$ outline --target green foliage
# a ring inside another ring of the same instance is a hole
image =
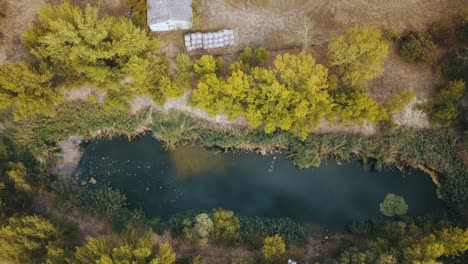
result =
[[[374,222],[368,222],[356,225],[366,226],[366,232],[356,233],[350,245],[342,246],[341,251],[336,260],[329,260],[322,263],[366,263],[370,264],[379,263],[400,263],[404,264],[425,263],[440,263],[441,257],[447,257],[460,255],[467,250],[468,244],[466,240],[466,230],[456,227],[441,227],[442,222],[436,225],[433,222],[415,218],[417,219],[407,219],[408,225],[400,221]]]
[[[222,209],[214,209],[212,219],[213,217],[214,228],[212,236],[216,240],[220,242],[228,243],[232,243],[238,240],[239,236],[240,223],[239,219],[235,216],[233,211],[230,211]]]
[[[185,239],[190,240],[188,241],[193,241],[201,239],[208,238],[214,229],[214,225],[212,220],[210,218],[207,213],[202,213],[197,215],[196,215],[194,220],[193,223],[188,219],[184,222],[185,226],[183,230]]]
[[[412,63],[419,62],[431,62],[434,55],[433,55],[437,47],[433,42],[430,35],[426,33],[411,33],[401,38],[400,43],[400,55],[407,61]]]
[[[150,264],[174,264],[176,259],[176,255],[173,251],[171,246],[167,243],[163,243],[159,248],[159,251],[157,256],[155,259],[151,260]]]
[[[183,92],[176,83],[173,82],[169,77],[165,76],[161,79],[160,83],[161,89],[164,94],[166,97],[167,98],[171,98],[180,97],[184,94]]]
[[[444,55],[439,63],[437,67],[438,72],[446,77],[450,81],[454,81],[461,80],[467,83],[468,81],[468,58],[468,51],[456,50]]]
[[[289,218],[277,218],[255,217],[240,217],[240,233],[242,244],[249,246],[251,248],[260,248],[265,237],[277,235],[281,236],[288,245],[292,244],[296,246],[303,246],[307,244],[307,240],[303,226]]]
[[[14,188],[18,191],[24,192],[28,194],[32,192],[32,188],[30,184],[28,182],[28,178],[29,176],[26,168],[23,163],[17,163],[9,162],[8,167],[10,168],[9,169],[6,173],[10,181],[14,183]]]
[[[152,127],[153,135],[156,139],[163,141],[168,149],[174,149],[178,144],[191,141],[195,139],[193,133],[199,126],[192,118],[179,112],[174,111],[170,111],[168,115],[159,116],[154,119]]]
[[[405,215],[408,209],[408,206],[403,197],[395,195],[396,194],[387,194],[387,195],[382,203],[380,203],[380,210],[384,215],[389,216],[400,216]]]
[[[57,231],[53,224],[41,217],[37,216],[27,216],[20,218],[10,218],[7,224],[0,228],[0,258],[7,263],[45,263],[48,254],[48,250],[51,250],[53,246],[53,242],[57,236]]]
[[[126,111],[120,110],[107,111],[100,105],[87,102],[77,101],[77,102],[62,104],[57,106],[57,113],[54,117],[50,118],[41,117],[23,121],[12,124],[8,129],[6,133],[8,137],[17,146],[26,148],[35,155],[39,155],[48,150],[49,147],[54,146],[56,142],[68,139],[70,136],[77,135],[87,139],[92,134],[99,130],[108,131],[108,135],[130,135],[135,134],[135,130],[145,121],[146,114],[133,115]]]
[[[144,29],[147,28],[147,12],[148,6],[146,0],[129,0],[129,6],[131,14],[131,19],[134,24],[139,27]]]
[[[354,27],[345,31],[343,35],[335,38],[328,44],[328,58],[330,66],[336,69],[337,73],[341,76],[343,81],[347,84],[353,86],[362,84],[366,81],[380,76],[384,72],[383,62],[388,53],[388,43],[382,39],[380,32],[376,29],[368,27]]]
[[[230,65],[230,67],[229,67],[232,72],[240,70],[246,72],[250,72],[251,69],[255,67],[264,66],[269,57],[270,56],[269,51],[262,47],[254,50],[249,47],[246,47],[242,52],[239,57],[238,61]]]
[[[153,253],[152,231],[148,230],[145,232],[138,230],[131,226],[128,226],[121,235],[120,237],[107,236],[92,238],[85,244],[77,248],[73,257],[72,263],[82,264],[93,263],[150,263],[165,263],[172,264],[171,259],[175,259],[175,255],[172,251],[169,245],[164,244],[161,246],[158,254]],[[168,261],[166,262],[158,262],[161,260]],[[152,257],[156,254],[156,258]]]
[[[126,200],[126,196],[119,191],[108,188],[98,188],[98,189],[90,191],[85,192],[81,198],[83,203],[86,207],[99,213],[110,214],[114,213],[121,208],[125,206]]]
[[[285,253],[286,249],[285,243],[281,237],[277,235],[269,237],[266,237],[263,241],[263,246],[262,251],[264,258],[268,260],[272,260],[279,257]]]
[[[412,101],[415,96],[415,95],[414,91],[407,89],[405,90],[400,90],[393,93],[392,94],[385,103],[385,107],[389,113],[393,113],[401,111]]]
[[[43,63],[37,69],[23,62],[16,62],[0,66],[0,109],[12,109],[15,120],[25,119],[32,116],[38,115],[53,116],[55,112],[54,105],[60,101],[60,97],[57,89],[50,86],[50,82],[53,77],[52,72],[47,69]]]
[[[191,88],[191,84],[193,79],[193,63],[188,55],[184,54],[185,53],[181,53],[177,55],[175,65],[176,63],[177,71],[174,77],[174,81],[176,82],[179,88],[183,90],[187,90]]]
[[[459,116],[460,112],[460,105],[465,93],[465,83],[462,81],[453,81],[449,82],[447,86],[441,89],[434,102],[423,106],[423,108],[429,115],[431,121],[438,123],[444,126],[448,126],[453,125]]]
[[[192,263],[190,264],[206,264],[206,262],[203,258],[199,256],[195,256],[192,260]]]
[[[66,2],[58,6],[49,6],[40,10],[37,25],[30,27],[24,36],[23,43],[37,62],[46,65],[55,75],[54,79],[61,83],[69,83],[75,85],[82,83],[91,83],[105,89],[115,90],[114,94],[126,96],[150,92],[154,94],[160,93],[157,89],[160,79],[168,73],[167,60],[159,55],[159,41],[146,36],[145,32],[138,28],[128,19],[112,17],[99,18],[97,9],[88,6],[83,13],[79,7]],[[135,1],[130,4],[136,6],[141,6],[144,1]],[[122,98],[122,102],[128,98]]]
[[[365,121],[374,122],[385,120],[388,117],[384,107],[370,97],[362,90],[358,90],[352,92],[348,94],[343,93],[336,95],[336,99],[337,105],[336,111],[338,111],[338,118],[341,118],[343,120],[349,121],[357,123],[361,123]]]
[[[193,67],[194,67],[194,71],[201,77],[206,75],[213,74],[216,72],[216,61],[214,57],[210,55],[209,55],[204,54],[200,59],[196,60]]]

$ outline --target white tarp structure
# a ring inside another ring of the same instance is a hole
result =
[[[207,49],[220,48],[232,45],[236,44],[235,43],[234,31],[229,29],[225,29],[215,32],[199,33],[190,33],[186,34],[184,38],[187,51],[191,51],[199,49]]]
[[[192,0],[148,0],[147,21],[148,25],[152,31],[164,31],[184,29],[190,29],[192,25],[193,14],[192,7]]]

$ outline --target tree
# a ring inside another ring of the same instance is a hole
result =
[[[112,236],[92,238],[84,245],[76,248],[72,263],[82,264],[93,263],[134,263],[169,264],[173,264],[175,259],[175,255],[169,245],[163,244],[155,258],[150,261],[151,257],[154,256],[152,237],[153,231],[150,229],[143,233],[140,231],[129,225],[119,237]]]
[[[183,90],[192,88],[191,87],[191,83],[193,78],[193,64],[189,56],[185,54],[181,53],[177,55],[176,59],[176,63],[177,71],[174,77],[175,81],[179,87],[179,88]]]
[[[387,194],[387,195],[382,203],[380,203],[380,210],[384,215],[389,216],[393,216],[397,215],[400,216],[405,215],[408,209],[408,206],[403,197],[395,195],[390,193],[391,194]]]
[[[357,123],[361,123],[365,121],[374,122],[385,120],[387,118],[387,114],[385,110],[382,106],[367,95],[364,91],[360,90],[356,90],[348,94],[344,93],[338,94],[336,98],[337,107],[335,109],[338,114],[338,118],[349,121]]]
[[[167,243],[163,243],[159,248],[159,251],[157,256],[155,259],[151,260],[150,264],[174,264],[176,259],[176,255],[173,251],[171,246]]]
[[[329,63],[337,72],[345,83],[349,85],[354,86],[362,84],[366,81],[380,76],[384,72],[383,62],[388,53],[388,43],[382,37],[378,30],[370,27],[354,27],[345,31],[344,34],[333,39],[328,46],[328,57]]]
[[[25,216],[27,217],[17,218],[13,217],[8,220],[8,223],[0,228],[0,258],[7,263],[45,263],[46,257],[48,253],[48,249],[52,242],[56,239],[57,231],[53,224],[41,217],[37,216]]]
[[[396,92],[392,93],[392,94],[389,99],[385,102],[385,107],[389,113],[393,113],[401,111],[412,101],[415,96],[415,95],[414,91],[407,89],[405,90],[400,90]]]
[[[37,115],[53,116],[55,112],[54,105],[61,101],[57,89],[49,86],[54,74],[43,64],[36,68],[29,65],[24,62],[16,62],[0,66],[0,109],[12,109],[15,120],[19,120],[28,118]]]
[[[167,99],[168,98],[172,98],[181,97],[184,93],[179,87],[177,84],[172,81],[169,77],[166,76],[162,77],[160,84],[161,88]]]
[[[14,183],[14,187],[17,191],[21,191],[26,193],[30,193],[32,192],[32,188],[28,182],[27,178],[29,177],[27,170],[23,163],[18,163],[9,162],[8,166],[10,168],[9,169],[6,173],[10,181]]]
[[[262,247],[263,256],[268,260],[272,260],[277,258],[284,254],[286,250],[285,244],[283,240],[280,236],[276,235],[275,236],[267,237],[263,240],[263,249]]]
[[[437,236],[440,241],[444,247],[444,256],[458,256],[462,254],[468,250],[468,229],[464,230],[458,227],[451,227],[449,228],[445,228],[438,232],[437,231]]]
[[[117,90],[130,89],[132,95],[149,92],[151,87],[158,87],[159,79],[168,74],[167,62],[165,58],[159,54],[159,40],[147,37],[145,32],[138,28],[129,20],[125,18],[109,17],[99,18],[97,9],[87,6],[83,13],[78,6],[66,2],[58,6],[48,6],[40,10],[37,25],[30,27],[24,36],[23,43],[37,63],[43,63],[56,75],[55,79],[61,83],[92,83],[100,88]],[[126,95],[130,93],[118,92],[115,94]]]
[[[201,213],[203,214],[198,214],[195,218],[193,223],[189,220],[183,230],[185,238],[192,241],[206,238],[210,235],[214,228],[214,226],[213,222],[210,218],[207,213]]]
[[[196,60],[193,67],[198,76],[201,77],[205,75],[212,74],[216,73],[216,61],[214,57],[210,55],[209,55],[204,54],[200,59]]]
[[[431,37],[426,33],[420,33],[418,34],[414,33],[410,33],[410,34],[401,38],[401,44],[400,53],[403,58],[407,61],[412,63],[419,62],[428,62],[432,61],[433,54],[437,47],[432,41]]]
[[[213,237],[217,240],[223,242],[230,243],[235,241],[239,238],[240,220],[235,216],[233,211],[229,211],[222,209],[213,209],[213,220],[214,226]]]
[[[465,93],[465,83],[462,81],[450,81],[447,86],[441,89],[434,102],[424,105],[423,108],[429,115],[431,121],[438,123],[444,126],[450,126],[456,121],[459,116],[460,110],[460,105]]]

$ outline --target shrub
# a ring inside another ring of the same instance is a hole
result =
[[[407,89],[405,90],[400,90],[396,92],[392,93],[392,94],[389,99],[385,102],[385,107],[389,113],[392,113],[401,111],[412,101],[415,96],[415,95],[414,91]]]
[[[403,197],[395,195],[396,194],[388,194],[382,203],[380,203],[380,210],[384,215],[389,216],[396,216],[394,215],[400,216],[404,215],[407,211],[408,210],[408,206]]]
[[[241,242],[251,248],[258,248],[263,244],[261,244],[264,237],[277,235],[281,236],[287,244],[292,244],[298,246],[303,246],[307,244],[307,240],[303,226],[289,218],[278,218],[256,217],[240,217],[241,228],[240,229]]]
[[[414,63],[417,62],[431,62],[433,58],[434,53],[437,47],[433,42],[429,34],[425,33],[411,33],[401,38],[400,45],[400,55],[408,62]]]
[[[262,252],[264,257],[268,260],[272,260],[277,258],[284,254],[286,250],[286,248],[285,244],[283,240],[280,236],[276,235],[275,236],[267,237],[263,240],[263,245]]]
[[[240,222],[238,218],[233,214],[235,212],[222,209],[213,209],[213,220],[214,226],[213,235],[214,239],[220,242],[227,243],[232,243],[237,241],[239,237]]]
[[[461,100],[463,99],[465,92],[465,83],[462,81],[453,81],[448,83],[446,87],[442,88],[438,95],[433,103],[427,104],[422,107],[425,111],[429,113],[430,119],[432,121],[440,124],[444,126],[449,126],[453,125],[459,116],[460,110],[459,111]]]
[[[200,256],[195,256],[192,260],[191,264],[206,264],[206,261]]]
[[[114,190],[108,187],[102,187],[93,190],[89,190],[83,193],[81,199],[84,205],[88,208],[99,213],[111,214],[115,212],[126,205],[126,198],[124,194],[117,190]]]

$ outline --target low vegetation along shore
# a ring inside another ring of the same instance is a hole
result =
[[[138,11],[131,19],[120,17],[100,17],[96,8],[88,7],[84,10],[69,3],[41,8],[37,21],[24,35],[22,43],[29,52],[29,60],[0,65],[0,114],[1,118],[0,171],[0,258],[10,263],[205,263],[199,245],[221,245],[226,252],[234,248],[244,248],[247,252],[242,258],[224,259],[227,263],[286,263],[288,257],[307,263],[408,263],[463,263],[467,260],[468,240],[467,217],[468,193],[466,111],[465,97],[468,68],[466,49],[468,38],[468,13],[449,24],[436,23],[423,32],[406,32],[368,27],[352,27],[330,40],[320,63],[309,53],[294,49],[273,55],[264,48],[245,48],[232,59],[207,55],[192,57],[181,53],[171,62],[160,50],[160,39],[144,30],[145,23],[140,23],[144,8],[143,1],[132,0]],[[246,150],[259,152],[282,151],[299,168],[317,167],[324,158],[344,160],[357,159],[377,170],[392,164],[403,170],[408,166],[422,169],[432,176],[447,207],[447,215],[440,219],[406,217],[404,199],[390,195],[380,207],[388,220],[353,223],[344,238],[335,240],[336,248],[323,256],[309,256],[308,252],[311,242],[304,226],[288,218],[273,219],[237,216],[233,211],[218,209],[208,212],[188,212],[173,216],[169,221],[146,217],[143,212],[127,209],[125,195],[109,188],[82,189],[65,177],[49,173],[57,143],[76,135],[88,140],[102,136],[124,136],[133,139],[150,132],[170,149],[189,144],[199,144],[207,148],[228,151]],[[443,83],[433,97],[423,104],[409,87],[401,87],[383,100],[370,92],[366,84],[382,75],[389,50],[395,48],[406,63],[432,64]],[[395,117],[405,111],[418,111],[430,121],[429,127],[423,129],[399,123]],[[80,222],[86,217],[97,219],[107,227],[95,232],[86,232]],[[184,96],[183,111],[162,111],[165,101]],[[191,246],[196,250],[176,256],[174,241]],[[152,231],[171,236],[173,244],[158,242]],[[322,124],[343,129],[334,133],[318,133]],[[352,128],[370,128],[372,134],[349,133]],[[77,91],[89,91],[73,98]],[[226,122],[216,122],[222,116]]]

